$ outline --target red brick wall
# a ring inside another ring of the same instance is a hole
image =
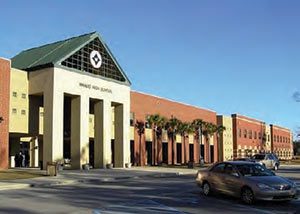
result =
[[[272,125],[271,126],[271,145],[272,151],[276,153],[279,157],[284,159],[287,154],[283,153],[286,152],[292,152],[292,143],[291,134],[290,130],[278,126]]]
[[[135,120],[140,120],[145,121],[147,115],[155,114],[159,114],[168,118],[170,118],[173,116],[183,121],[190,122],[195,119],[199,118],[211,123],[216,124],[216,112],[211,111],[180,103],[161,98],[154,96],[132,91],[131,94],[131,112],[134,112],[135,116]],[[169,143],[168,148],[168,164],[172,163],[172,146],[170,141]],[[137,134],[135,131],[135,154],[139,157],[139,144]],[[214,137],[214,161],[217,161],[218,153],[216,137]],[[198,161],[199,153],[198,144],[194,144],[194,153],[195,161]],[[144,163],[145,155],[145,142],[143,141],[142,145],[143,155],[142,159],[142,163]],[[174,158],[176,161],[176,148],[174,148],[175,151]],[[187,155],[189,153],[186,151]],[[186,148],[188,149],[188,145]],[[188,141],[188,139],[185,140]],[[182,150],[183,153],[183,147]]]
[[[0,124],[0,169],[7,169],[8,167],[8,152],[9,130],[9,104],[10,82],[10,61],[3,59],[0,58],[0,116],[3,117],[4,121]]]
[[[260,151],[264,149],[263,139],[263,135],[265,132],[265,123],[261,121],[243,116],[234,114],[233,116],[232,114],[233,124],[233,141],[234,157],[238,157],[236,153],[239,145],[244,149],[244,145],[245,147],[246,145],[248,149],[251,145],[253,150],[256,145],[257,149],[261,147]],[[252,137],[250,140],[249,133],[250,132],[252,132]],[[246,137],[244,136],[245,132],[245,129],[247,132]],[[241,131],[241,137],[240,134],[240,129]],[[256,134],[256,140],[255,137],[255,132]],[[261,137],[258,136],[260,135]]]

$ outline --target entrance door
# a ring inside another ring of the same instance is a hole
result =
[[[162,154],[162,159],[163,163],[168,164],[168,143],[162,143],[162,151],[163,149]]]
[[[130,142],[130,161],[132,165],[133,165],[135,161],[134,154],[134,142],[132,139]]]
[[[189,161],[194,161],[194,144],[189,144]]]
[[[201,156],[203,159],[204,161],[205,159],[205,154],[204,149],[204,145],[202,143],[201,148]]]
[[[111,143],[111,160],[114,167],[115,165],[115,148],[114,150],[115,146],[115,144],[114,146],[115,142],[112,138]]]
[[[177,143],[176,146],[177,159],[177,163],[180,164],[182,163],[182,144],[181,143]]]
[[[210,162],[213,163],[214,161],[214,146],[212,145],[210,145]]]
[[[89,163],[94,169],[94,140],[90,140],[89,143]]]
[[[152,142],[147,141],[146,144],[146,161],[147,165],[152,165]]]

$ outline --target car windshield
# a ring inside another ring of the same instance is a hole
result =
[[[253,159],[260,160],[264,160],[265,159],[265,155],[255,155],[254,154]]]
[[[246,164],[244,165],[238,165],[236,166],[238,170],[240,173],[241,174],[246,177],[253,176],[273,176],[274,174],[270,171],[264,167],[259,164]]]

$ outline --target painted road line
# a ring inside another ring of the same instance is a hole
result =
[[[151,214],[155,213],[176,214],[184,214],[184,212],[182,212],[172,207],[169,207],[161,203],[151,200],[140,200],[138,201],[131,202],[125,203],[123,203],[119,205],[111,205],[101,209],[97,209],[93,210],[93,214],[114,214],[121,213],[125,214],[130,213],[143,213],[147,214],[147,213]]]

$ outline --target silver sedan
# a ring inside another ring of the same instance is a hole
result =
[[[295,183],[285,178],[278,176],[277,175],[260,164],[251,162],[238,161],[219,162],[206,170],[199,170],[197,174],[196,181],[199,186],[202,187],[204,195],[209,195],[214,191],[223,193],[237,197],[241,197],[242,201],[248,204],[252,204],[256,200],[273,200],[288,201],[296,198],[297,191],[297,187]]]

